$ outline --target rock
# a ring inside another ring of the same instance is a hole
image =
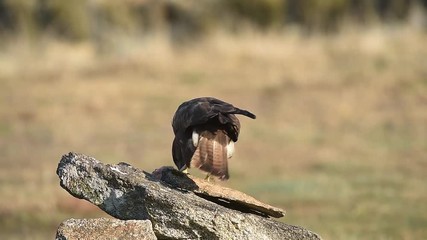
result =
[[[274,207],[267,204],[263,203],[248,195],[236,190],[216,185],[210,182],[188,175],[182,176],[182,173],[172,167],[164,167],[155,170],[151,175],[155,178],[176,188],[192,191],[201,197],[232,209],[234,209],[245,212],[257,214],[263,216],[269,216],[279,218],[284,216],[285,211],[279,208]]]
[[[146,173],[125,163],[120,163],[116,165],[105,165],[93,158],[78,153],[70,153],[63,156],[58,166],[57,172],[62,187],[75,197],[85,199],[96,205],[112,216],[124,220],[134,219],[141,220],[151,220],[156,238],[185,239],[322,239],[318,235],[301,227],[293,226],[267,218],[266,216],[280,216],[284,211],[264,204],[237,191],[228,189],[222,190],[220,186],[205,185],[199,181],[171,168],[162,168],[152,174]]]
[[[69,219],[60,224],[56,236],[56,240],[72,240],[83,239],[87,240],[110,239],[132,240],[136,239],[143,240],[153,240],[157,239],[152,229],[152,223],[148,220],[123,220],[103,218],[99,218],[97,219]]]

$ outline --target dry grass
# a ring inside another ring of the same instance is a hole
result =
[[[110,53],[99,57],[90,44],[69,45],[49,39],[35,44],[17,41],[0,51],[0,195],[0,232],[8,239],[53,237],[57,225],[65,218],[104,215],[100,211],[79,200],[75,200],[59,187],[55,172],[59,157],[70,151],[82,152],[109,163],[124,161],[150,171],[162,165],[172,165],[170,147],[172,136],[170,121],[177,106],[184,100],[199,96],[215,96],[257,113],[258,120],[242,119],[242,132],[235,157],[231,161],[231,180],[224,184],[244,191],[260,199],[286,209],[288,214],[282,221],[307,227],[328,239],[421,239],[427,237],[427,191],[424,184],[427,170],[427,51],[427,35],[415,29],[401,28],[375,28],[366,30],[352,30],[333,36],[304,36],[298,33],[270,34],[249,33],[232,37],[220,33],[185,48],[172,47],[162,36],[139,40],[117,39]]]

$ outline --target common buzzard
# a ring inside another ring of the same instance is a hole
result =
[[[172,125],[175,136],[172,146],[172,152],[174,163],[181,172],[191,167],[196,167],[206,172],[210,175],[217,176],[220,180],[225,180],[229,178],[228,167],[227,160],[232,157],[234,150],[234,144],[238,139],[240,128],[240,123],[235,114],[242,114],[255,120],[256,116],[248,111],[237,108],[230,104],[212,97],[202,97],[193,99],[182,103],[178,108],[172,120]]]

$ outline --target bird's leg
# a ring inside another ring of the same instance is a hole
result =
[[[188,169],[189,168],[185,165],[178,170],[180,171],[188,175],[189,175]]]
[[[209,172],[205,178],[206,181],[210,182],[211,178],[210,179],[211,174]]]

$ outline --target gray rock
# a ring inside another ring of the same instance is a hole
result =
[[[69,219],[60,224],[57,231],[56,240],[72,240],[83,239],[87,240],[110,239],[132,240],[136,239],[143,240],[153,240],[157,239],[152,229],[152,223],[148,220],[125,220],[102,218],[96,219]]]
[[[167,184],[172,187],[179,189],[191,191],[199,196],[229,208],[241,211],[268,217],[274,217],[279,218],[284,216],[285,212],[284,210],[269,205],[261,202],[250,196],[239,191],[214,184],[211,182],[188,175],[182,173],[172,167],[162,167],[157,169],[151,174],[145,173],[148,175],[153,179],[153,178]]]
[[[85,199],[96,205],[112,216],[124,220],[133,219],[148,220],[152,222],[155,235],[159,238],[180,239],[322,239],[318,235],[301,227],[293,226],[272,220],[260,211],[259,206],[256,212],[250,212],[251,208],[237,201],[227,202],[223,193],[220,198],[210,196],[203,191],[197,192],[199,188],[197,184],[186,175],[166,167],[168,174],[164,174],[164,168],[158,178],[158,171],[151,175],[127,164],[121,163],[117,165],[105,165],[91,157],[75,153],[70,153],[63,156],[58,166],[57,172],[62,187],[75,197]],[[166,181],[163,176],[172,176],[176,179],[172,181]],[[187,184],[181,188],[183,182]]]

